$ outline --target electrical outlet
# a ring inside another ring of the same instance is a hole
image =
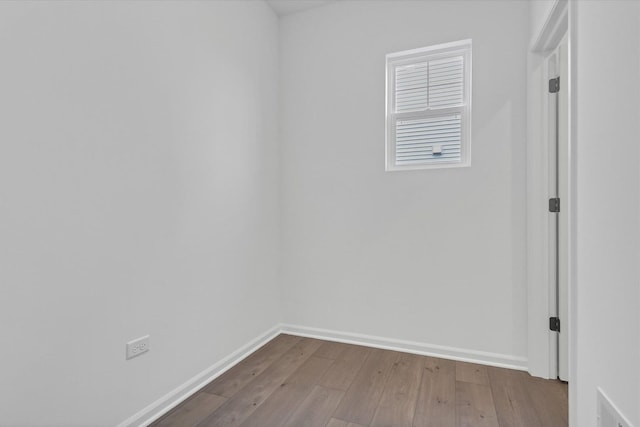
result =
[[[149,341],[150,337],[151,336],[147,335],[131,341],[126,344],[126,358],[127,360],[140,355],[148,351],[149,351]]]

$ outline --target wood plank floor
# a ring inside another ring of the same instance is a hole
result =
[[[212,426],[307,427],[567,427],[567,385],[560,382],[534,378],[523,372],[352,345],[284,335],[278,336],[155,422],[152,426],[208,427]]]

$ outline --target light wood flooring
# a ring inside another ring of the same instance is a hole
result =
[[[524,372],[359,346],[286,335],[280,335],[268,343],[155,422],[152,426],[247,427],[365,427],[567,427],[567,385],[560,382],[534,378]]]

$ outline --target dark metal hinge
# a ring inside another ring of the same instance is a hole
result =
[[[549,81],[549,92],[551,93],[555,93],[559,92],[560,88],[560,77],[555,77],[557,78],[551,79]]]
[[[553,212],[555,213],[560,212],[560,198],[550,198],[549,201],[549,212]]]
[[[549,327],[551,331],[560,332],[560,319],[557,317],[550,317],[549,320]]]

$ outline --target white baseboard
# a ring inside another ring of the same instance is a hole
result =
[[[287,324],[282,324],[280,332],[294,335],[372,347],[441,358],[492,366],[526,371],[528,366],[527,358],[523,357],[465,349],[388,338],[368,335],[299,326]]]
[[[276,325],[226,357],[195,376],[119,424],[117,427],[132,427],[147,426],[178,405],[213,380],[240,362],[276,336],[281,333],[281,325]]]
[[[375,336],[285,324],[278,324],[213,365],[195,376],[119,424],[117,427],[136,427],[147,426],[178,405],[213,380],[240,362],[263,345],[281,333],[359,345],[429,356],[519,370],[527,370],[527,359],[522,357],[465,349],[408,341]]]

